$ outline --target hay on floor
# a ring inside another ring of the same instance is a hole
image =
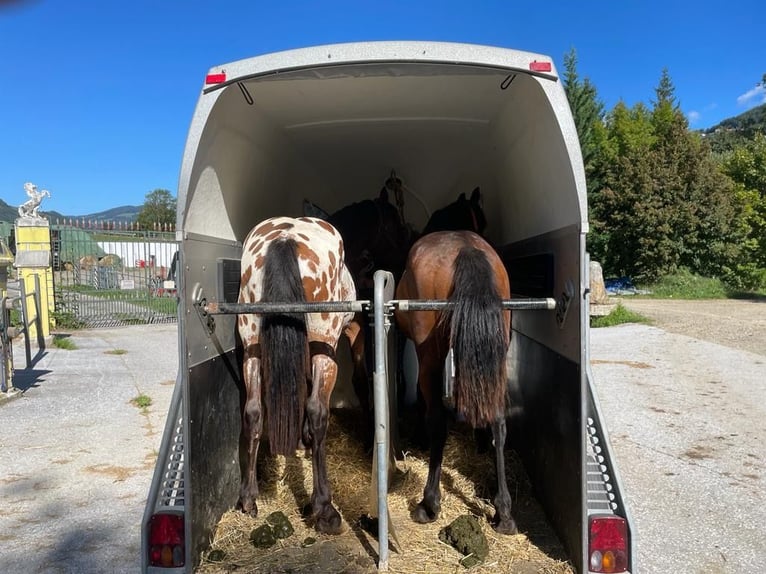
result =
[[[358,419],[354,412],[338,411],[331,416],[327,442],[328,475],[333,489],[333,500],[344,519],[344,532],[338,536],[321,535],[302,519],[300,509],[309,502],[312,485],[311,454],[300,452],[298,457],[266,457],[258,465],[260,493],[258,500],[259,515],[254,519],[234,509],[225,513],[218,525],[210,548],[205,554],[197,573],[314,572],[363,573],[376,572],[378,541],[361,527],[360,518],[370,512],[371,456],[364,453],[353,426]],[[467,570],[458,563],[464,556],[438,539],[439,531],[459,516],[468,513],[478,516],[489,543],[489,555],[484,563],[470,569],[472,573],[507,572],[539,572],[549,574],[568,574],[574,572],[558,540],[546,521],[542,510],[531,495],[529,482],[521,464],[513,451],[506,452],[507,475],[513,500],[513,512],[522,534],[506,536],[495,533],[488,522],[495,513],[490,501],[495,491],[495,470],[493,457],[490,453],[478,454],[471,433],[459,428],[450,433],[445,451],[442,479],[442,511],[438,520],[430,524],[416,524],[409,513],[421,498],[428,471],[428,453],[416,450],[407,453],[397,464],[397,470],[390,485],[388,499],[392,523],[402,547],[390,542],[389,571],[396,573],[453,573]],[[256,549],[249,540],[250,532],[265,521],[266,516],[277,510],[285,512],[296,532],[269,549]]]

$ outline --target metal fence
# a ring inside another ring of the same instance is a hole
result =
[[[150,231],[116,227],[108,224],[87,222],[82,224],[51,224],[51,247],[55,308],[54,317],[58,326],[66,328],[110,326],[133,324],[172,322],[177,321],[176,274],[178,244],[173,231]]]

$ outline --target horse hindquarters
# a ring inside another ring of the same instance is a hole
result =
[[[272,315],[263,317],[259,322],[255,316],[241,315],[238,320],[240,336],[244,346],[243,373],[246,391],[246,400],[243,413],[243,438],[247,452],[247,462],[243,472],[238,507],[244,512],[256,516],[258,512],[256,500],[258,493],[256,466],[264,419],[264,395],[267,405],[265,412],[269,420],[269,434],[271,450],[276,454],[293,454],[296,449],[304,406],[307,380],[308,346],[305,321],[302,315]],[[255,292],[255,282],[262,277],[263,301],[300,301],[305,299],[298,267],[294,241],[275,241],[266,252],[262,274],[255,274],[249,267],[239,300],[244,301]]]

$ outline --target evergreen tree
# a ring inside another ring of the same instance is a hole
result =
[[[603,103],[598,99],[596,88],[587,77],[581,81],[576,70],[577,62],[575,49],[573,48],[564,57],[565,70],[564,79],[564,87],[577,131],[586,170],[586,177],[589,182],[593,175],[593,163],[599,152],[600,144],[598,129],[603,119],[604,113]]]
[[[602,148],[605,137],[603,122],[604,116],[604,105],[598,98],[595,86],[586,78],[581,80],[578,74],[576,52],[573,47],[564,57],[565,70],[563,83],[577,132],[584,164],[589,207],[590,232],[588,237],[589,249],[595,260],[603,253],[606,240],[603,222],[597,217],[598,209],[593,209],[599,202],[598,192],[603,186],[603,175],[599,168],[599,158],[603,152]]]
[[[742,238],[741,204],[728,179],[719,172],[708,147],[697,134],[689,132],[688,123],[675,98],[675,90],[667,70],[663,70],[651,110],[640,103],[629,109],[620,101],[606,118],[603,152],[598,159],[598,168],[603,175],[603,188],[594,194],[593,209],[604,239],[598,255],[607,273],[631,276],[640,281],[651,281],[684,267],[709,276],[727,276],[739,257],[739,244]]]

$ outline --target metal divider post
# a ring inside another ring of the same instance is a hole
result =
[[[387,335],[389,324],[387,306],[394,294],[394,283],[393,276],[390,272],[379,270],[374,273],[374,344],[375,368],[373,372],[375,424],[375,436],[377,471],[378,531],[379,551],[378,571],[388,571],[389,538],[388,509],[387,503],[388,483],[389,427],[387,360]]]

